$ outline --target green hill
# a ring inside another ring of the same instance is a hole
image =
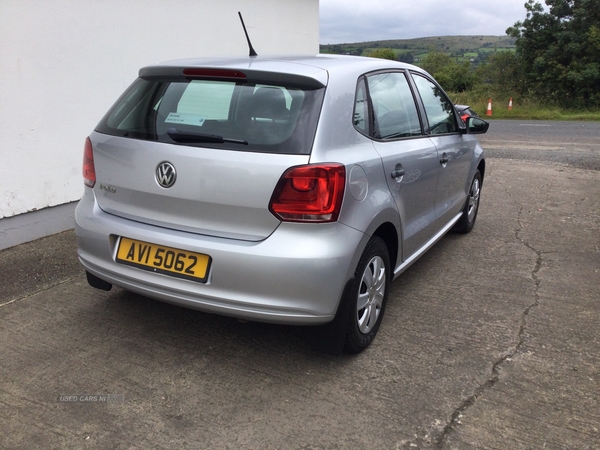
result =
[[[326,45],[319,46],[321,53],[358,55],[366,56],[375,49],[382,49],[389,48],[396,52],[398,59],[416,63],[432,50],[446,53],[458,59],[468,59],[476,63],[484,58],[485,54],[499,50],[514,50],[515,39],[507,36],[441,36],[410,39],[402,39]]]

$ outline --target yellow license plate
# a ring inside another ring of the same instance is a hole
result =
[[[206,283],[208,275],[211,261],[210,256],[202,254],[154,244],[121,237],[119,243],[116,256],[116,261],[120,263],[159,273]]]

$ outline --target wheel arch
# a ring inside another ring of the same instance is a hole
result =
[[[479,163],[477,167],[478,170],[480,171],[482,183],[485,178],[485,165],[486,167],[485,161],[483,158]]]
[[[393,224],[389,222],[385,222],[378,227],[373,234],[373,236],[377,236],[381,238],[385,243],[388,249],[389,256],[390,260],[390,266],[393,272],[397,264],[398,257],[399,253],[399,239],[398,232],[396,228]]]
[[[393,272],[402,259],[402,235],[403,231],[400,217],[394,203],[393,207],[387,207],[374,216],[365,231],[365,238],[359,249],[357,249],[357,255],[359,258],[371,237],[376,236],[380,237],[385,243],[388,248],[390,263]],[[358,257],[355,262],[358,263]]]

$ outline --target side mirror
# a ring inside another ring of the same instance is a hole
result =
[[[489,128],[489,123],[477,117],[469,117],[466,122],[469,135],[470,134],[483,134],[487,132]]]

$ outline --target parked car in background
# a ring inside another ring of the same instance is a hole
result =
[[[466,122],[469,117],[479,117],[479,115],[467,105],[460,105],[456,104],[455,107],[462,120]]]
[[[85,142],[83,169],[85,191],[75,213],[78,254],[91,286],[107,290],[113,285],[159,300],[207,312],[256,321],[296,325],[315,325],[315,332],[331,347],[357,354],[373,341],[383,318],[391,283],[449,230],[468,233],[475,224],[485,172],[484,152],[473,134],[486,132],[488,124],[477,117],[463,123],[450,100],[431,76],[415,66],[376,58],[324,56],[277,59],[180,60],[143,68],[138,77],[103,118]]]

